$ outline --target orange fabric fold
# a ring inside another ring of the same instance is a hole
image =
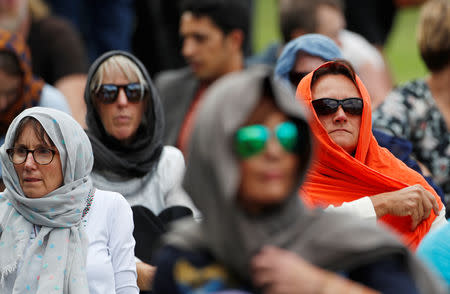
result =
[[[354,157],[332,141],[316,115],[312,103],[311,84],[313,73],[309,73],[300,83],[297,89],[297,99],[301,100],[311,112],[310,123],[316,142],[315,157],[312,162],[312,166],[302,189],[299,193],[306,204],[311,207],[325,207],[330,204],[338,206],[345,202],[353,201],[366,196],[370,196],[386,192],[396,191],[409,186],[420,184],[434,195],[441,209],[443,205],[438,195],[420,174],[408,167],[386,149],[379,146],[372,133],[371,103],[369,94],[360,79],[356,76],[356,83],[364,103],[357,149]],[[378,219],[399,234],[404,243],[411,249],[415,250],[421,240],[429,230],[436,216],[433,211],[428,218],[420,223],[414,231],[410,230],[412,220],[409,216],[405,217],[400,217],[388,215]]]

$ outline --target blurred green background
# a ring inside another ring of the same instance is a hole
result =
[[[427,71],[420,57],[416,42],[416,28],[418,19],[419,11],[418,7],[401,8],[396,17],[393,28],[388,40],[385,50],[385,54],[393,75],[395,84],[426,75]],[[255,12],[253,34],[253,44],[255,52],[260,52],[269,44],[280,39],[280,34],[278,26],[278,17],[276,3],[277,0],[257,0],[255,3]]]

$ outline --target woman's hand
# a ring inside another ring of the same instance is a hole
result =
[[[156,272],[156,267],[150,265],[142,262],[138,262],[136,263],[137,273],[137,285],[141,291],[148,291],[152,290],[154,276]]]
[[[299,293],[319,293],[322,281],[322,274],[320,269],[308,263],[294,253],[289,251],[270,246],[266,246],[251,260],[251,268],[252,278],[254,285],[262,289],[264,294]]]
[[[407,187],[400,190],[378,194],[370,197],[371,200],[378,218],[388,214],[399,216],[410,216],[412,220],[411,230],[413,230],[419,225],[421,221],[427,219],[431,213],[431,209],[433,209],[435,214],[439,216],[439,205],[433,194],[418,184],[413,186]]]
[[[262,289],[264,294],[331,294],[350,293],[375,294],[379,293],[362,285],[342,277],[332,272],[328,272],[317,267],[309,263],[296,254],[286,250],[271,246],[266,246],[251,260],[251,272],[254,285]]]

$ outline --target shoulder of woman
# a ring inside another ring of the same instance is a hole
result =
[[[45,84],[42,90],[40,104],[40,106],[44,107],[48,107],[60,110],[69,114],[71,114],[70,108],[66,99],[64,95],[56,88],[48,84]]]
[[[111,209],[115,209],[117,207],[123,208],[123,207],[127,208],[127,207],[131,209],[129,204],[122,194],[116,192],[97,189],[96,190],[94,197],[94,201],[103,207],[107,207]]]
[[[171,146],[164,146],[163,149],[158,166],[158,172],[164,174],[168,172],[173,172],[175,168],[176,169],[179,169],[184,170],[185,165],[185,161],[183,155],[180,150],[175,147]]]

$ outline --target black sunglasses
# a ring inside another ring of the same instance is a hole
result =
[[[94,96],[101,102],[105,104],[111,104],[115,102],[118,96],[120,89],[124,89],[126,95],[129,102],[136,103],[142,100],[145,96],[148,90],[139,83],[131,83],[129,84],[120,85],[112,84],[102,84],[98,89],[93,91]]]
[[[341,100],[330,98],[322,98],[311,101],[317,115],[327,115],[335,113],[338,109],[340,105],[346,113],[354,115],[361,115],[363,108],[363,100],[360,98],[348,98]]]
[[[298,87],[298,85],[300,82],[309,72],[298,72],[293,71],[289,72],[289,79],[292,85],[296,88]]]

